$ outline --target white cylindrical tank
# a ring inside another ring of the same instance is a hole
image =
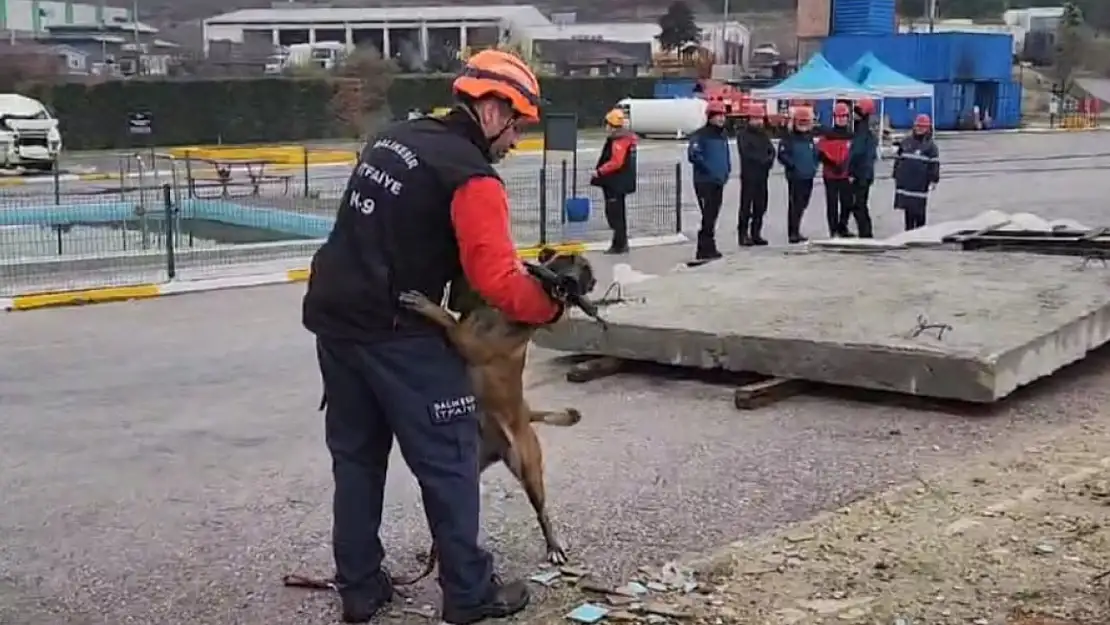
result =
[[[628,123],[628,129],[637,134],[647,136],[664,136],[681,138],[687,136],[705,125],[706,121],[706,101],[699,98],[680,98],[676,99],[625,99],[618,102],[618,107],[624,110]]]

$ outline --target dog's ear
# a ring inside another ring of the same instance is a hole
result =
[[[550,247],[545,246],[538,252],[537,261],[541,264],[546,264],[555,258],[559,254],[556,250]]]

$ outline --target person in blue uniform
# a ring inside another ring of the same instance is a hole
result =
[[[788,206],[787,219],[788,239],[791,244],[803,243],[809,240],[801,234],[801,226],[804,214],[810,202],[815,178],[818,172],[819,158],[813,136],[814,113],[810,107],[798,107],[794,112],[790,130],[780,141],[777,153],[778,160],[784,169],[788,188]]]
[[[939,150],[932,136],[932,123],[929,115],[921,114],[915,120],[911,136],[903,139],[899,145],[895,159],[893,170],[895,185],[894,208],[903,211],[905,231],[924,227],[927,221],[926,217],[928,196],[930,189],[936,186],[940,178],[940,159]]]
[[[854,124],[849,161],[849,173],[851,189],[851,201],[848,212],[842,215],[843,221],[840,228],[844,232],[848,232],[848,218],[852,217],[856,222],[858,237],[863,238],[873,238],[873,224],[869,208],[870,198],[870,191],[874,181],[875,162],[878,154],[878,140],[871,126],[871,117],[876,109],[873,100],[864,98],[856,102],[854,108]]]
[[[350,177],[330,236],[313,257],[309,282],[303,302],[303,325],[314,334],[326,405],[324,428],[334,479],[333,550],[343,623],[368,623],[394,595],[390,577],[382,567],[384,552],[379,536],[388,463],[394,438],[421,488],[427,519],[439,554],[439,582],[443,592],[442,620],[452,625],[467,625],[520,612],[529,602],[529,592],[522,581],[503,583],[494,573],[491,555],[479,546],[479,451],[481,438],[476,400],[466,365],[437,326],[400,306],[399,295],[417,290],[433,301],[442,301],[448,284],[464,280],[487,302],[509,318],[526,324],[544,324],[558,319],[562,308],[522,266],[511,238],[506,190],[492,163],[506,155],[517,142],[524,127],[539,120],[539,83],[527,65],[509,53],[488,49],[471,57],[452,86],[458,105],[442,118],[424,117],[392,125],[367,143]]]
[[[747,122],[737,134],[737,149],[740,166],[740,204],[738,216],[738,242],[740,246],[763,246],[769,243],[762,235],[763,222],[768,206],[768,179],[776,157],[776,149],[766,125],[766,111],[764,105],[750,104],[745,111]]]
[[[716,245],[716,227],[723,199],[724,190],[731,173],[731,161],[729,141],[725,131],[726,111],[724,104],[718,101],[710,101],[706,107],[707,121],[705,126],[692,134],[688,146],[687,157],[692,167],[694,188],[701,214],[701,227],[698,231],[695,258],[699,260],[710,260],[722,257]]]

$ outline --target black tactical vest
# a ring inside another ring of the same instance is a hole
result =
[[[602,177],[600,186],[607,192],[614,195],[627,195],[635,192],[637,183],[637,147],[634,143],[630,148],[623,166],[617,171]],[[612,146],[617,134],[607,138],[602,149],[597,164],[597,168],[609,161],[612,155]]]
[[[405,291],[417,290],[436,303],[442,300],[447,283],[462,275],[449,206],[456,189],[474,176],[497,176],[486,155],[485,140],[474,122],[462,113],[453,113],[442,120],[427,118],[397,123],[370,141],[364,149],[342,197],[332,232],[312,260],[312,271],[303,305],[304,327],[320,336],[358,340],[371,340],[404,334],[423,334],[434,330],[427,321],[398,307],[396,298]]]

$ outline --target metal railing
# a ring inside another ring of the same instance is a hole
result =
[[[282,180],[201,180],[190,172],[190,164],[172,156],[147,152],[121,155],[118,174],[96,180],[74,180],[58,173],[35,184],[0,187],[0,296],[278,271],[305,267],[331,226],[349,172],[305,176],[294,185]],[[514,240],[521,246],[574,241],[605,241],[611,235],[602,210],[602,192],[589,184],[590,174],[558,162],[546,169],[509,171],[502,176],[509,195]],[[636,192],[627,199],[629,236],[671,235],[683,229],[682,212],[693,207],[693,198],[685,191],[681,165],[640,167]],[[589,206],[588,215],[567,211],[567,205]]]

